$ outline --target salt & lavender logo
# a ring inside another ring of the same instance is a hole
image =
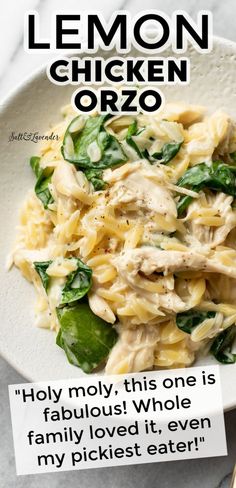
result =
[[[21,141],[32,142],[37,143],[41,141],[57,141],[59,140],[59,136],[58,134],[54,134],[54,132],[51,132],[51,134],[39,134],[39,132],[29,132],[31,131],[18,132],[12,131],[9,136],[8,141],[9,142],[17,142]]]

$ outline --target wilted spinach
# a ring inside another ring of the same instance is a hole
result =
[[[62,147],[62,152],[64,159],[75,165],[82,170],[95,169],[95,170],[104,169],[118,165],[127,161],[127,157],[124,153],[122,148],[118,141],[112,134],[108,133],[104,127],[104,123],[111,115],[101,115],[99,116],[89,117],[85,123],[84,128],[71,132],[69,128],[74,127],[74,122],[78,117],[71,122],[68,127],[65,134]],[[89,146],[95,141],[101,153],[101,156],[99,160],[95,162],[91,161],[87,151]]]
[[[92,283],[92,269],[81,261],[79,258],[67,258],[70,259],[76,259],[77,263],[77,268],[73,271],[66,277],[66,281],[62,289],[62,296],[60,306],[79,300],[85,296],[88,292],[91,287]],[[52,261],[48,261],[46,262],[35,262],[34,266],[40,277],[42,281],[44,287],[47,293],[50,284],[50,279],[51,277],[47,274],[47,270]]]
[[[236,336],[236,327],[234,323],[233,325],[220,333],[214,340],[211,346],[210,351],[219,362],[226,364],[231,364],[236,362],[236,354],[232,353],[232,346],[235,340]]]
[[[45,209],[47,209],[49,204],[53,203],[54,201],[49,189],[48,186],[51,181],[51,177],[53,172],[53,169],[49,168],[44,168],[44,169],[40,167],[40,157],[34,156],[33,155],[30,159],[30,165],[34,172],[37,179],[35,186],[35,192],[37,196],[42,202]]]
[[[129,126],[126,137],[126,141],[136,152],[140,158],[147,159],[153,165],[157,159],[161,164],[166,164],[176,156],[179,151],[183,141],[179,142],[175,142],[165,143],[162,148],[161,151],[154,153],[150,155],[147,148],[143,150],[139,149],[138,144],[134,141],[133,136],[139,135],[140,131],[138,129],[137,122],[135,119],[134,122]]]
[[[215,161],[211,164],[201,163],[187,170],[182,177],[178,180],[177,185],[198,192],[205,188],[209,188],[210,190],[219,191],[236,197],[236,167],[231,165],[226,164],[221,161]],[[178,214],[180,217],[191,202],[193,197],[187,196],[181,196],[177,204]]]
[[[137,135],[138,129],[136,120],[134,120],[134,121],[128,128],[126,139],[127,144],[135,150],[137,154],[140,158],[145,157],[143,153],[139,148],[132,136]]]
[[[127,157],[124,152],[118,140],[104,128],[104,124],[111,115],[107,114],[88,118],[85,123],[84,127],[77,130],[74,130],[76,120],[79,120],[80,116],[79,116],[72,120],[67,129],[63,140],[63,144],[61,149],[64,159],[73,164],[82,171],[83,171],[88,180],[93,184],[95,190],[102,190],[106,187],[106,183],[102,179],[103,170],[107,168],[115,166],[119,164],[123,164],[127,161]],[[91,143],[96,143],[99,151],[100,151],[100,158],[97,162],[92,161],[88,153],[88,149]]]
[[[56,341],[57,345],[64,349],[68,360],[72,364],[81,368],[84,372],[89,373],[98,366],[101,362],[105,360],[117,339],[117,334],[114,328],[109,324],[93,313],[87,303],[78,303],[77,305],[58,308],[57,313],[60,326]]]
[[[49,261],[43,262],[34,262],[34,266],[41,279],[43,285],[46,291],[47,292],[50,282],[50,276],[46,273],[47,269],[52,262],[50,259]]]
[[[88,266],[83,263],[80,259],[76,258],[77,262],[77,269],[71,272],[67,277],[66,282],[62,290],[62,296],[61,305],[68,304],[73,302],[79,300],[86,295],[91,287],[92,283],[92,269]]]
[[[165,143],[160,151],[152,154],[151,157],[157,160],[162,164],[166,164],[169,162],[176,156],[180,149],[182,144],[183,144],[183,141],[179,142],[175,142]]]
[[[206,319],[215,317],[215,312],[209,311],[204,312],[206,311],[193,310],[193,309],[185,312],[179,313],[176,316],[176,325],[177,325],[179,329],[187,333],[191,334],[194,328]]]
[[[102,178],[103,173],[101,170],[97,170],[92,168],[93,169],[85,170],[84,173],[85,175],[89,182],[90,181],[93,185],[94,189],[97,191],[102,190],[106,188],[106,184],[104,180]]]

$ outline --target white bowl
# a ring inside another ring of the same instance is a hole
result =
[[[58,87],[50,82],[46,76],[44,67],[24,82],[5,100],[1,104],[0,122],[1,144],[1,165],[0,188],[1,225],[3,241],[0,252],[1,274],[0,300],[1,306],[0,339],[0,352],[23,376],[32,381],[78,377],[84,374],[81,370],[69,364],[63,352],[55,344],[55,336],[53,332],[33,327],[33,306],[35,298],[33,286],[25,281],[18,270],[14,269],[10,272],[5,272],[5,262],[14,240],[15,230],[18,220],[18,210],[29,188],[33,188],[34,178],[28,163],[30,155],[37,155],[39,145],[32,142],[8,142],[9,135],[13,132],[38,132],[42,134],[60,120],[60,107],[68,103],[75,86]],[[236,120],[236,99],[235,82],[236,44],[219,38],[215,38],[213,51],[207,55],[200,54],[190,48],[187,54],[191,61],[191,81],[189,86],[177,86],[162,87],[168,101],[183,101],[205,105],[212,111],[222,107]],[[236,365],[220,366],[224,408],[228,409],[236,406]],[[209,364],[215,361],[208,356],[196,364]],[[99,51],[97,55],[107,57],[113,53]],[[134,51],[132,55],[138,54]]]

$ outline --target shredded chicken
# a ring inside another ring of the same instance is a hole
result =
[[[110,199],[109,204],[113,206],[119,206],[122,204],[129,204],[129,210],[132,210],[132,202],[134,206],[134,210],[138,206],[141,209],[151,212],[156,212],[162,215],[176,218],[177,214],[175,201],[171,195],[171,191],[167,188],[167,184],[164,186],[166,180],[164,171],[160,167],[152,168],[148,162],[144,161],[140,161],[133,164],[131,171],[124,176],[121,180],[116,181],[110,191]],[[158,179],[163,184],[158,186]],[[115,170],[112,175],[114,179]]]
[[[159,299],[160,307],[171,312],[171,311],[175,311],[177,313],[186,310],[186,305],[181,299],[175,292],[169,292],[167,293],[161,294],[159,295]]]
[[[81,201],[86,204],[91,204],[94,198],[90,194],[90,187],[88,181],[82,172],[76,171],[75,167],[71,164],[64,161],[60,161],[57,166],[53,174],[52,179],[52,183],[58,193],[68,197],[72,197]]]
[[[146,325],[144,326],[140,325],[134,328],[120,328],[119,340],[113,348],[108,359],[106,366],[106,374],[117,374],[141,371],[145,369],[152,369],[154,362],[154,354],[156,346],[160,336],[160,330],[158,326]]]
[[[195,252],[168,251],[160,250],[150,246],[146,246],[142,248],[130,249],[125,251],[113,260],[114,264],[121,275],[124,276],[129,273],[133,278],[140,272],[144,273],[146,275],[150,275],[155,272],[162,272],[166,274],[185,271],[195,271],[216,272],[236,278],[236,269],[232,267],[222,264],[219,260],[212,258],[208,258]]]

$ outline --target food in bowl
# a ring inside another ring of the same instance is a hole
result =
[[[31,157],[30,164],[36,178],[34,190],[30,190],[22,207],[16,241],[12,254],[12,261],[21,271],[24,277],[34,284],[37,294],[35,325],[57,331],[56,343],[65,351],[68,361],[88,373],[105,364],[107,374],[125,373],[152,369],[190,366],[198,355],[209,353],[222,363],[232,363],[236,361],[233,347],[236,334],[236,207],[236,126],[222,110],[207,116],[203,107],[176,103],[168,104],[156,115],[118,116],[94,114],[85,116],[76,114],[69,105],[63,109],[63,121],[53,129],[59,140],[44,140],[39,155]]]

